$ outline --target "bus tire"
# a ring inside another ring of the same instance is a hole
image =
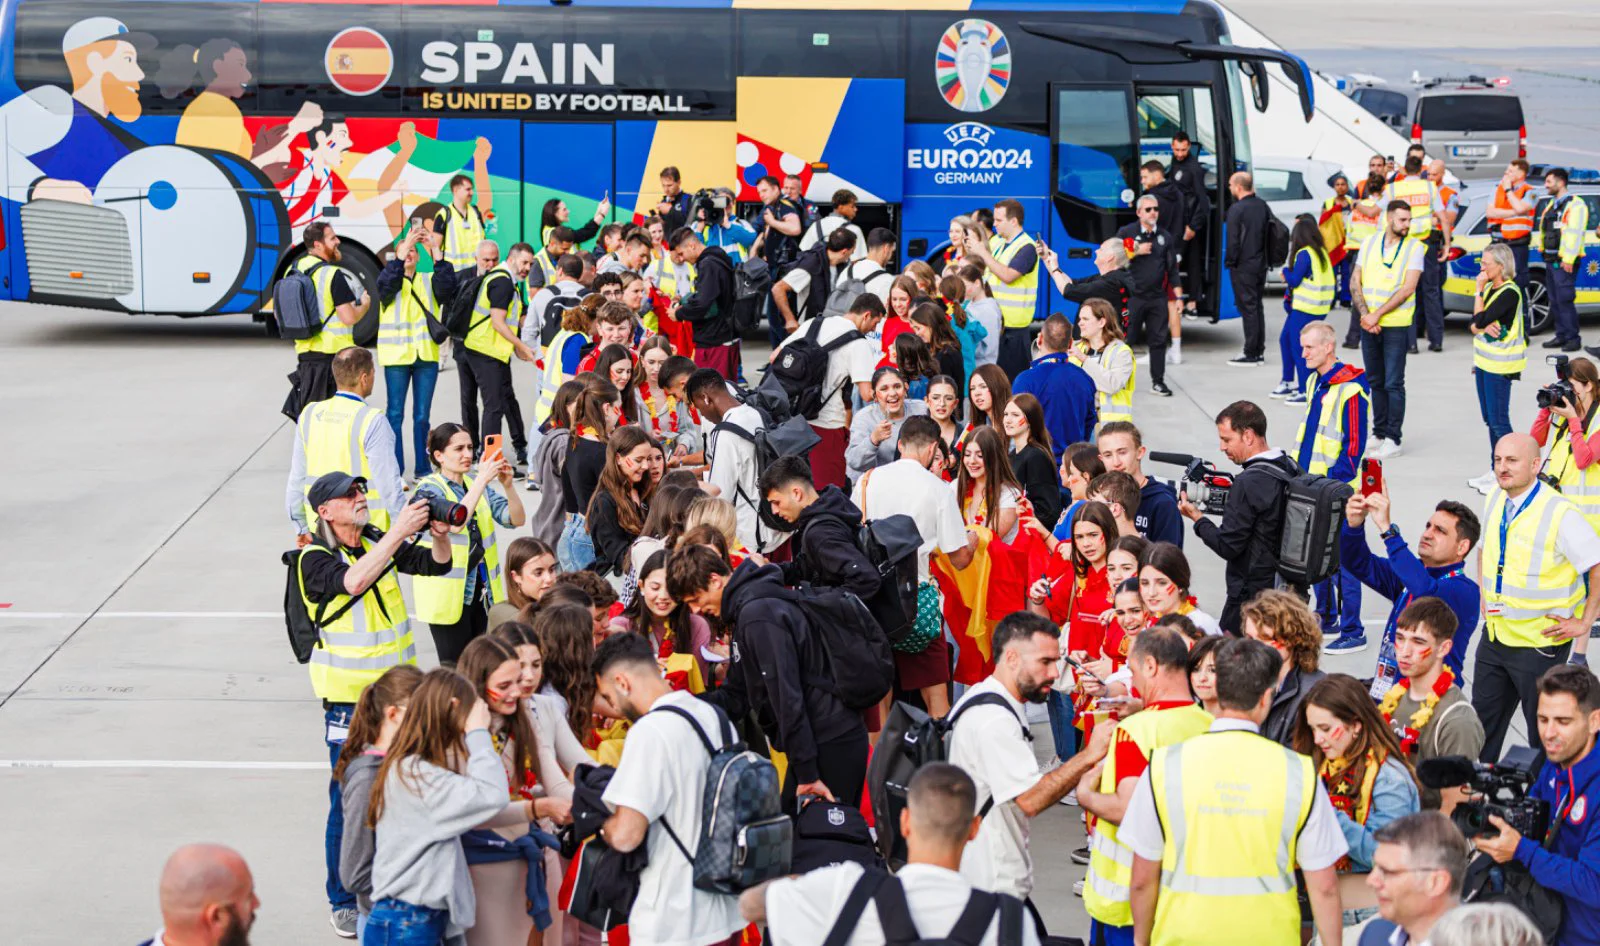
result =
[[[271,313],[262,312],[257,314],[256,319],[262,326],[265,336],[270,339],[277,339],[281,337],[277,320]]]

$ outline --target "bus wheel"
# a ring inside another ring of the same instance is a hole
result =
[[[257,312],[254,319],[261,325],[265,335],[267,338],[276,339],[281,337],[278,324],[275,318],[271,313],[265,312]]]
[[[378,333],[380,307],[376,282],[379,269],[376,260],[360,249],[345,252],[340,264],[356,276],[361,288],[369,297],[370,303],[367,313],[352,329],[353,339],[357,345],[370,348],[375,346]]]

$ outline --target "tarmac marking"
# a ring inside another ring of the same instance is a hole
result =
[[[225,770],[328,770],[326,762],[287,762],[192,760],[13,760],[0,759],[0,769],[200,769]]]
[[[121,619],[283,619],[283,612],[263,611],[110,611],[88,612],[30,612],[0,611],[0,619],[79,619],[91,617]]]

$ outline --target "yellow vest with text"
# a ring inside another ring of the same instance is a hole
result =
[[[1557,538],[1560,528],[1583,528],[1585,524],[1573,502],[1547,485],[1536,481],[1532,499],[1525,493],[1512,502],[1528,504],[1519,510],[1507,530],[1503,561],[1500,531],[1507,495],[1497,486],[1489,495],[1482,524],[1483,537],[1480,584],[1486,607],[1486,631],[1490,639],[1511,647],[1552,647],[1542,632],[1552,623],[1546,614],[1571,615],[1582,605],[1585,593],[1584,576],[1559,551]]]
[[[1090,861],[1083,891],[1085,908],[1091,917],[1103,924],[1127,928],[1133,924],[1129,893],[1133,852],[1117,840],[1117,826],[1102,819],[1096,821],[1090,841]],[[1132,740],[1147,759],[1158,749],[1181,742],[1206,732],[1214,718],[1201,707],[1191,705],[1158,710],[1146,709],[1117,723],[1118,730]],[[1097,789],[1101,793],[1114,794],[1123,776],[1116,771],[1115,750],[1106,757]]]
[[[364,450],[365,437],[374,424],[388,424],[384,413],[355,398],[337,394],[331,398],[309,404],[303,409],[297,422],[296,436],[300,438],[306,467],[301,492],[307,495],[312,484],[325,473],[340,472],[368,480],[367,497],[371,524],[386,531],[389,525],[387,498],[379,494],[371,476],[369,460]],[[305,510],[308,527],[314,530],[317,520],[316,511],[307,503]]]
[[[335,312],[333,300],[333,280],[341,277],[341,270],[336,264],[326,263],[313,256],[303,255],[292,265],[295,270],[305,272],[315,269],[310,275],[318,294],[321,316],[324,320],[321,332],[309,338],[295,340],[295,350],[297,354],[308,352],[334,354],[344,349],[355,345],[352,326],[344,324]]]
[[[413,576],[413,590],[417,618],[432,624],[453,624],[459,620],[463,611],[471,541],[466,526],[448,533],[452,551],[450,572],[442,576]],[[505,600],[491,505],[486,495],[480,497],[473,514],[480,535],[483,554],[482,562],[487,573],[485,596],[489,605]],[[430,485],[440,495],[453,499],[457,495],[440,474],[434,473],[420,479],[416,486]],[[419,544],[432,548],[432,534],[428,531],[419,540]],[[470,475],[464,478],[465,487],[470,490],[474,482]]]
[[[1388,196],[1392,200],[1402,200],[1410,205],[1412,215],[1409,235],[1414,239],[1425,240],[1430,236],[1434,228],[1433,202],[1438,194],[1437,186],[1425,177],[1409,177],[1398,179],[1390,184]]]
[[[1326,475],[1345,451],[1351,432],[1346,429],[1349,402],[1356,397],[1370,402],[1370,396],[1358,380],[1353,379],[1328,385],[1321,399],[1310,462],[1304,472],[1310,475]],[[1307,413],[1302,419],[1295,440],[1297,447],[1305,443],[1307,423],[1311,421],[1310,412],[1319,378],[1314,374],[1306,381]],[[1355,487],[1360,477],[1358,462],[1356,474],[1346,482]]]
[[[1133,422],[1133,400],[1138,372],[1136,367],[1130,374],[1125,384],[1119,390],[1109,393],[1097,390],[1096,394],[1098,421],[1101,425],[1115,421]],[[1124,348],[1129,348],[1124,341],[1112,340],[1101,354],[1102,361],[1120,346]]]
[[[1384,232],[1374,233],[1363,245],[1356,264],[1360,267],[1362,296],[1370,312],[1384,305],[1401,287],[1407,277],[1406,266],[1417,240],[1409,235],[1393,250],[1386,249]],[[1403,303],[1380,319],[1379,327],[1406,327],[1413,321],[1417,294],[1413,292]]]
[[[356,703],[363,689],[392,667],[416,661],[416,652],[397,573],[393,568],[386,570],[355,604],[334,620],[319,627],[319,638],[308,663],[311,680],[316,696],[331,703]],[[324,603],[314,603],[306,595],[301,561],[309,554],[335,554],[348,565],[355,562],[343,548],[333,552],[318,543],[303,550],[296,566],[300,576],[300,593],[311,616],[337,613],[351,598],[343,593]],[[361,541],[364,552],[370,552],[374,542],[364,534]]]
[[[1206,733],[1157,751],[1151,758],[1149,774],[1155,804],[1165,835],[1159,894],[1150,942],[1156,946],[1236,946],[1240,944],[1299,944],[1300,917],[1294,876],[1298,835],[1309,815],[1318,779],[1310,759],[1249,731]]]
[[[1311,272],[1292,292],[1292,304],[1294,309],[1308,316],[1319,317],[1326,316],[1333,306],[1336,285],[1334,272],[1325,254],[1320,255],[1307,248],[1299,250],[1310,258]]]
[[[1579,468],[1573,455],[1571,433],[1564,420],[1549,453],[1545,468],[1546,472],[1556,477],[1562,495],[1573,503],[1591,524],[1600,529],[1600,463],[1592,464],[1587,468]],[[1600,412],[1596,412],[1582,435],[1591,437],[1600,427]]]
[[[506,313],[506,323],[513,337],[517,334],[523,309],[523,305],[515,276],[506,268],[504,263],[487,273],[479,286],[478,296],[474,306],[464,344],[468,350],[476,351],[508,364],[514,351],[512,343],[495,330],[492,320],[488,295],[491,284],[503,279],[511,280],[513,287],[513,296]]]
[[[382,367],[411,365],[418,361],[435,362],[439,361],[439,350],[428,331],[428,316],[438,319],[438,304],[433,295],[430,285],[420,273],[409,277],[402,277],[400,286],[394,297],[381,306],[377,343],[378,362]]]
[[[1511,328],[1497,339],[1492,339],[1486,333],[1474,336],[1474,365],[1476,369],[1494,374],[1515,374],[1524,370],[1526,363],[1527,340],[1524,321],[1525,305],[1520,287],[1509,278],[1502,286],[1490,292],[1484,301],[1486,307],[1502,294],[1509,292],[1515,299],[1516,311]]]
[[[1001,308],[1003,327],[1007,329],[1026,328],[1033,322],[1036,313],[1040,266],[1036,263],[1030,271],[1011,283],[1000,282],[991,271],[984,276],[991,289],[991,293]],[[990,244],[995,261],[1007,266],[1024,247],[1036,246],[1035,241],[1024,231],[1008,242],[1004,241],[997,235],[991,238]]]
[[[574,376],[563,372],[561,361],[561,352],[569,339],[583,334],[579,332],[563,329],[553,336],[543,355],[544,369],[534,411],[534,424],[542,424],[551,415],[555,396],[561,385]]]
[[[476,249],[487,236],[479,210],[470,204],[466,213],[458,212],[453,205],[446,205],[435,220],[442,220],[444,224],[443,258],[458,271],[476,268]]]

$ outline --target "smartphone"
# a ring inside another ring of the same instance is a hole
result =
[[[1369,458],[1362,461],[1361,492],[1363,496],[1367,496],[1383,492],[1383,477],[1381,460]]]
[[[483,456],[486,460],[490,457],[495,454],[501,453],[503,449],[503,437],[499,434],[489,434],[484,437],[484,445]]]

